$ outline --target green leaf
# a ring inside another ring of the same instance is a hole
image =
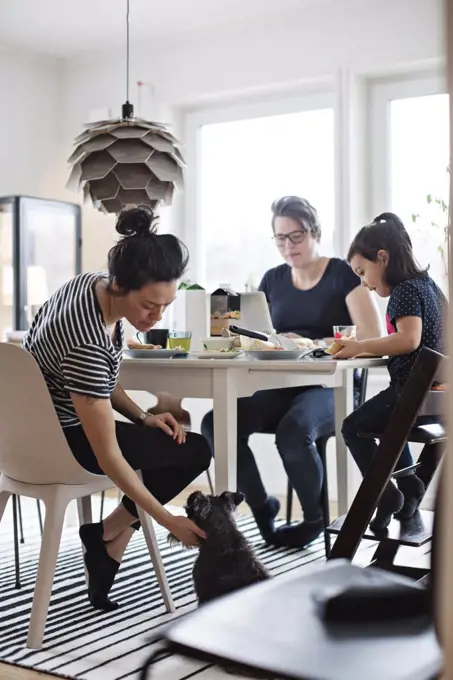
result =
[[[413,224],[414,222],[415,224],[420,216],[419,214],[414,214],[414,212],[411,216]]]
[[[429,204],[431,203],[433,199],[432,200],[432,196],[431,194],[427,194],[426,199],[427,203]]]

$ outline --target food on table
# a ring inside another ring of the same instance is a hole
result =
[[[298,347],[298,348],[303,349],[314,347],[315,345],[314,341],[309,338],[303,337],[297,337],[295,338],[290,338],[295,342]]]
[[[242,335],[240,337],[241,348],[247,351],[261,351],[259,350],[267,351],[271,350],[282,351],[283,348],[277,346],[270,342],[257,339],[253,339]],[[315,343],[309,338],[300,337],[298,338],[292,338],[296,344],[298,349],[315,348]]]
[[[278,348],[273,344],[269,342],[257,339],[250,338],[246,336],[241,335],[240,338],[241,344],[241,348],[247,351],[252,351],[267,350],[265,351],[274,350],[278,351],[282,348]]]
[[[147,344],[141,343],[131,339],[127,339],[127,346],[129,349],[138,350],[147,350],[162,349],[162,346],[160,345]]]
[[[340,342],[335,342],[335,341],[325,350],[327,354],[332,355],[334,355],[341,350],[343,346]]]
[[[204,343],[203,346],[204,352],[219,353],[237,353],[237,350],[238,351],[236,347],[223,347],[216,349],[208,349],[206,345]]]

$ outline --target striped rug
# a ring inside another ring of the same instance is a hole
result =
[[[136,534],[132,540],[112,591],[112,597],[120,603],[120,609],[106,615],[94,611],[88,603],[84,583],[82,554],[76,527],[65,527],[49,611],[43,649],[38,651],[26,650],[25,643],[40,541],[36,518],[31,521],[26,520],[26,542],[21,547],[22,589],[17,591],[14,586],[14,564],[10,521],[2,522],[0,529],[0,659],[54,673],[60,676],[85,680],[135,680],[144,661],[156,647],[148,639],[173,617],[165,612],[142,534]],[[323,541],[319,540],[304,551],[265,548],[251,517],[240,517],[237,522],[254,546],[258,555],[275,576],[283,576],[297,569],[320,569],[325,559]],[[158,539],[177,609],[175,617],[181,617],[196,607],[191,575],[196,552],[167,547],[165,531],[158,529]],[[217,669],[198,662],[166,655],[153,666],[152,680],[180,680],[195,676],[203,680],[220,680],[233,677]]]

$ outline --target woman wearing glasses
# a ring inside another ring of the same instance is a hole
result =
[[[238,484],[252,510],[261,534],[266,542],[278,546],[305,547],[323,532],[321,500],[322,468],[316,445],[316,439],[334,432],[334,398],[332,389],[315,386],[258,391],[254,396],[238,399]],[[285,262],[265,273],[260,286],[269,303],[273,325],[277,332],[286,334],[290,337],[301,336],[313,339],[331,339],[334,325],[356,325],[358,338],[381,336],[379,315],[368,290],[360,286],[360,280],[345,261],[322,255],[320,246],[321,228],[317,212],[306,199],[288,195],[272,203],[272,225],[274,241]],[[248,444],[250,434],[270,431],[276,431],[276,445],[286,471],[303,509],[304,521],[298,524],[275,529],[274,520],[280,508],[278,499],[267,495],[252,451]],[[211,411],[205,417],[202,424],[202,432],[213,447],[213,419]]]

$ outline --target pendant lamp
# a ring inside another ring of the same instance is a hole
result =
[[[66,188],[83,192],[84,201],[91,201],[94,207],[106,213],[118,214],[123,208],[145,204],[153,210],[159,205],[171,205],[175,189],[183,189],[183,169],[185,165],[178,142],[165,125],[135,117],[133,106],[129,101],[130,59],[129,22],[130,0],[126,0],[127,4],[126,17],[126,101],[123,105],[121,118],[96,122],[85,126],[85,130],[74,139],[75,149],[67,161],[73,166]]]

